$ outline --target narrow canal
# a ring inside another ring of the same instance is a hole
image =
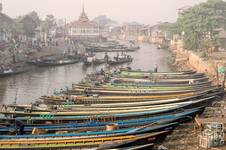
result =
[[[85,74],[90,73],[104,67],[105,66],[91,67],[84,68],[81,62],[77,64],[57,67],[43,68],[36,68],[31,71],[26,73],[0,79],[0,104],[8,104],[14,102],[16,98],[16,103],[23,104],[30,103],[36,101],[39,97],[43,95],[52,94],[55,90],[59,90],[66,87],[71,87],[71,83],[80,81],[85,75]],[[161,50],[157,49],[154,45],[144,44],[140,44],[141,49],[135,52],[128,53],[135,59],[129,66],[133,68],[133,69],[152,70],[155,64],[158,64],[159,71],[169,71],[170,69],[168,63],[168,58],[171,56],[169,52],[165,50]],[[104,54],[98,53],[97,56],[101,58]],[[110,55],[116,55],[114,52]]]

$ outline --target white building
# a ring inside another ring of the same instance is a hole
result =
[[[67,27],[68,37],[72,40],[85,40],[83,39],[90,40],[98,40],[100,37],[100,31],[99,26],[96,22],[92,21],[90,21],[85,11],[83,6],[82,12],[78,20],[71,23],[67,25]]]

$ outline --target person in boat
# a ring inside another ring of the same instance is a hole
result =
[[[7,109],[7,106],[3,104],[2,107],[2,111],[5,111],[6,113]]]
[[[24,124],[21,120],[15,119],[11,120],[8,122],[12,125],[14,125],[16,132],[16,134],[23,135],[24,133]]]
[[[189,85],[191,85],[195,83],[194,79],[190,79],[189,81]]]
[[[103,69],[104,68],[101,68],[100,73],[102,75],[106,74],[105,73]]]
[[[108,62],[109,61],[109,57],[107,53],[106,52],[104,58],[105,62]]]
[[[31,114],[34,108],[33,103],[30,104],[31,106],[30,112]]]
[[[2,64],[0,67],[0,72],[4,72],[4,68]]]
[[[156,63],[154,67],[154,72],[158,73],[156,72],[158,72],[158,67]]]
[[[119,55],[118,51],[117,53],[116,57],[116,61],[118,61]]]

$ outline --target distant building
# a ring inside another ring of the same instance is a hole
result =
[[[1,2],[0,5],[0,41],[7,41],[12,35],[10,32],[10,30],[8,30],[10,26],[14,23],[13,19],[6,15],[7,14],[2,13],[3,7]]]
[[[78,20],[71,23],[67,25],[67,29],[68,35],[69,38],[74,41],[86,40],[91,41],[96,41],[100,39],[100,31],[98,23],[94,22],[95,21],[90,21],[86,13],[85,14],[84,5],[82,11],[82,12]]]
[[[150,27],[149,32],[150,30],[150,32],[149,36],[150,34],[149,42],[152,43],[161,45],[165,47],[169,44],[170,44],[170,40],[172,35],[171,34],[168,30],[168,29],[171,25],[171,23],[167,22],[159,22],[159,23],[155,25]]]
[[[123,31],[123,35],[125,40],[137,40],[137,38],[139,35],[140,31],[143,27],[143,25],[136,22],[130,22],[132,23],[128,23],[124,24],[122,28],[124,29],[122,29]]]

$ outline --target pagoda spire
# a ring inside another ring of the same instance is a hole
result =
[[[79,18],[80,23],[81,22],[85,22],[89,21],[87,14],[85,12],[84,3],[83,1],[82,8],[82,12]]]
[[[82,9],[82,13],[85,13],[84,5],[84,1],[83,0]]]

